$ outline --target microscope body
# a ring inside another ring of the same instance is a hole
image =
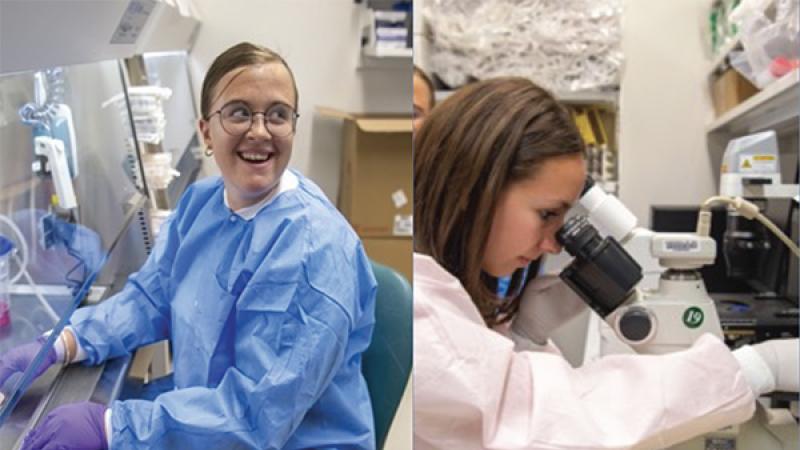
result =
[[[619,339],[639,353],[660,354],[686,349],[702,334],[710,333],[722,338],[722,331],[715,304],[709,295],[699,271],[701,267],[714,263],[716,256],[716,243],[712,238],[690,233],[657,233],[636,226],[636,219],[618,199],[603,192],[589,180],[579,203],[584,215],[571,218],[557,234],[557,238],[573,259],[559,276],[612,328]],[[661,271],[657,284],[646,289],[642,283],[643,265],[647,271]]]
[[[708,294],[702,279],[697,272],[666,271],[659,281],[657,290],[635,290],[628,302],[610,315],[606,319],[619,338],[638,353],[649,354],[662,354],[686,349],[703,334],[710,333],[722,338],[722,331],[715,304]]]
[[[645,289],[638,287],[642,277],[642,270],[636,255],[632,255],[611,236],[601,237],[585,217],[580,216],[570,219],[558,235],[558,239],[574,259],[561,273],[560,277],[609,324],[619,338],[638,353],[661,354],[688,348],[702,333],[710,333],[722,337],[722,332],[716,308],[706,289],[698,268],[713,262],[716,254],[716,245],[713,239],[688,233],[642,233],[650,243],[638,247],[647,250],[647,255],[656,258],[661,266],[666,268],[654,289]]]

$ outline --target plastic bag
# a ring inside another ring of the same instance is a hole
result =
[[[800,26],[798,22],[800,8],[796,0],[777,0],[775,19],[771,20],[767,15],[766,10],[770,2],[763,0],[744,0],[731,14],[729,19],[739,25],[743,50],[742,54],[732,54],[730,58],[733,67],[759,88],[763,88],[787,73],[787,68],[797,67],[796,61],[800,58]]]
[[[474,79],[483,79],[503,75],[515,75],[528,78],[553,91],[572,91],[618,85],[623,58],[621,47],[621,0],[427,0],[423,8],[423,17],[430,32],[431,46],[431,70],[443,81],[452,87],[460,86]]]

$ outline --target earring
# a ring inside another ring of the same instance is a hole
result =
[[[214,151],[209,147],[210,148],[206,148],[204,152],[205,156],[210,157],[213,155]]]

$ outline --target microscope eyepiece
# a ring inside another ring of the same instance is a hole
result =
[[[586,217],[578,215],[571,218],[556,232],[556,238],[560,245],[564,247],[571,256],[576,257],[580,256],[586,259],[590,253],[600,245],[602,241],[596,229],[591,224]]]
[[[642,269],[613,237],[602,238],[585,216],[576,216],[568,220],[556,234],[556,239],[574,259],[560,274],[560,278],[569,286],[594,310],[604,318],[625,301],[642,277]]]

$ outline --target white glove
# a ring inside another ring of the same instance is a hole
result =
[[[742,367],[745,377],[757,395],[768,393],[775,390],[779,391],[796,392],[800,391],[800,369],[798,365],[800,361],[800,340],[794,338],[790,339],[769,340],[751,346],[747,345],[737,349],[733,353]]]
[[[544,345],[554,330],[564,324],[587,308],[586,303],[556,275],[545,275],[537,277],[530,281],[523,291],[518,312],[511,325],[511,333],[528,339],[539,345]]]

